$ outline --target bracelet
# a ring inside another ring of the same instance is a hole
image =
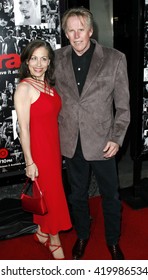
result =
[[[28,167],[34,164],[34,162],[33,162],[30,164],[26,165],[26,167]]]

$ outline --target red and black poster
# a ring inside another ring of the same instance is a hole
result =
[[[148,0],[145,0],[144,11],[144,62],[143,81],[143,103],[142,120],[142,145],[142,153],[144,154],[148,153]]]
[[[24,168],[24,160],[19,138],[19,127],[17,121],[16,113],[14,107],[13,96],[18,83],[18,71],[20,63],[20,55],[23,49],[29,42],[38,38],[49,42],[54,50],[61,47],[61,39],[60,16],[59,1],[53,0],[0,0],[0,176],[4,176],[9,172],[17,171],[18,172]]]

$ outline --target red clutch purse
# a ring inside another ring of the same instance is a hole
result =
[[[28,212],[32,212],[33,214],[44,215],[48,212],[46,204],[44,198],[43,194],[39,186],[37,179],[35,179],[35,181],[30,180],[32,179],[27,178],[27,180],[24,185],[22,190],[21,195],[20,197],[23,210]],[[31,189],[33,194],[27,193],[31,191]]]

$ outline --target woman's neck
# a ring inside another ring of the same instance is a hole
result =
[[[39,78],[35,76],[31,76],[31,78],[37,81],[41,82],[45,82],[45,80],[43,79],[39,79]]]

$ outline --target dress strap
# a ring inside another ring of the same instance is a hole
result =
[[[35,79],[30,78],[26,78],[21,81],[22,82],[26,82],[33,86],[37,91],[42,92],[46,92],[46,90],[49,86],[43,81],[33,80]]]

